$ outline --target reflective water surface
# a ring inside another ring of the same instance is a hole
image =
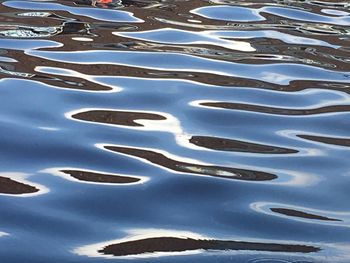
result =
[[[227,0],[0,0],[0,8],[0,208],[0,263],[95,262],[192,262],[297,263],[350,262],[350,165],[350,5],[347,1],[305,0],[240,1]]]

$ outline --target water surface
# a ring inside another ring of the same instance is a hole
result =
[[[347,1],[308,0],[304,1],[164,0],[2,0],[0,8],[0,205],[0,258],[3,263],[92,262],[189,262],[298,263],[350,263],[349,149],[350,141],[350,6]]]

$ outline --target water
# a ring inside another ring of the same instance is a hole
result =
[[[1,1],[0,28],[0,208],[0,263],[95,262],[197,262],[292,263],[350,262],[349,152],[350,140],[350,4],[346,1],[304,0],[247,1],[219,0],[206,1],[166,0],[95,1],[85,0],[9,1]]]

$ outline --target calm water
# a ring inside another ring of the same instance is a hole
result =
[[[112,1],[68,0],[2,1],[0,17],[0,257],[0,263],[147,262],[194,262],[293,263],[350,262],[350,153],[350,5],[347,1],[303,0],[240,1],[230,0],[118,0]]]

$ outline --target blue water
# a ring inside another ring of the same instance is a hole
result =
[[[155,0],[114,0],[109,2],[84,0],[0,1],[0,209],[0,263],[95,262],[163,262],[322,263],[350,263],[350,165],[350,4],[346,1],[307,1]]]

